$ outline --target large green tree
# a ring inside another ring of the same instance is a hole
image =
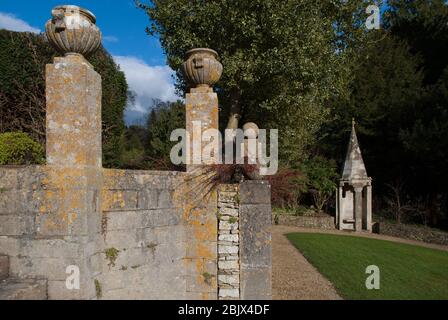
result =
[[[185,128],[185,105],[180,101],[172,103],[159,101],[155,103],[153,108],[148,117],[147,123],[146,152],[149,167],[155,169],[174,169],[178,170],[183,168],[174,166],[170,159],[171,148],[178,142],[171,142],[170,140],[172,132],[177,129]]]
[[[415,211],[424,211],[425,221],[440,226],[447,210],[447,189],[443,182],[448,178],[447,146],[448,125],[448,67],[448,7],[443,0],[432,1],[428,0],[407,1],[403,0],[391,0],[384,16],[383,30],[371,30],[364,45],[358,47],[351,63],[353,75],[348,96],[340,96],[333,102],[330,120],[321,131],[322,143],[316,147],[330,156],[343,160],[348,139],[351,119],[355,117],[358,123],[358,131],[368,171],[374,179],[376,196],[387,196],[389,184],[395,187],[400,186],[402,201],[411,205]]]
[[[285,163],[294,163],[304,158],[306,149],[313,141],[314,135],[326,117],[329,97],[345,92],[349,71],[346,63],[349,57],[349,50],[360,34],[360,18],[364,13],[367,1],[319,0],[254,0],[250,1],[230,0],[152,0],[139,5],[148,13],[150,24],[147,30],[149,34],[158,36],[167,55],[169,65],[175,70],[179,70],[187,50],[197,47],[208,47],[217,51],[224,66],[224,73],[216,88],[220,97],[222,126],[228,123],[254,121],[264,128],[280,129],[280,155]],[[185,92],[186,84],[182,74],[178,72],[178,89]]]
[[[52,62],[56,53],[46,40],[44,36],[30,33],[22,33],[0,30],[0,132],[15,131],[25,132],[43,145],[45,144],[45,65]],[[115,63],[110,55],[105,49],[101,47],[89,60],[95,69],[102,77],[102,93],[103,147],[103,162],[106,167],[116,167],[120,165],[120,155],[122,147],[124,128],[123,114],[126,104],[128,86],[124,74]]]

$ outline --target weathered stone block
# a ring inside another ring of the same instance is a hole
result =
[[[239,215],[239,212],[237,208],[227,208],[223,207],[225,208],[220,208],[219,212],[221,215],[225,215],[229,216],[236,217]]]
[[[218,275],[218,282],[222,284],[232,285],[234,286],[239,285],[239,276],[237,275]]]
[[[74,238],[72,242],[60,239],[37,239],[35,240],[21,241],[20,250],[20,255],[25,257],[34,258],[78,258],[82,254],[83,250],[82,251],[83,246],[82,244],[84,241],[80,239],[75,240]]]
[[[68,289],[65,280],[52,280],[48,281],[48,300],[90,300],[95,298],[95,288],[94,279],[88,278],[81,278],[80,285],[80,289]]]
[[[218,240],[220,241],[233,242],[238,243],[239,241],[239,235],[235,234],[236,235],[228,234],[230,235],[221,234],[223,235],[219,235]]]
[[[159,192],[161,192],[157,189],[152,188],[150,189],[146,188],[138,192],[138,208],[141,209],[157,209],[158,207]]]
[[[272,269],[269,267],[264,267],[250,268],[246,265],[242,265],[241,268],[240,280],[241,296],[241,300],[268,300],[272,299],[272,288],[271,279]]]
[[[230,221],[225,221],[221,220],[219,223],[219,229],[222,230],[238,230],[239,224],[237,222],[233,223],[229,222]]]
[[[5,279],[8,278],[9,274],[9,258],[8,256],[0,255],[0,281]]]
[[[29,279],[27,280],[9,279],[2,282],[0,288],[0,301],[3,300],[47,300],[47,284],[45,280],[33,280]]]
[[[83,275],[87,274],[83,268],[83,260],[79,258],[41,258],[19,257],[10,257],[10,276],[20,278],[24,278],[28,277],[39,278],[45,277],[49,280],[54,280],[65,281],[68,276],[66,272],[67,267],[71,265],[79,266]]]
[[[218,202],[222,205],[225,203],[231,203],[238,204],[238,193],[234,192],[220,192],[218,198]]]
[[[239,290],[237,289],[220,289],[219,292],[219,297],[222,298],[231,298],[238,299],[239,297]]]
[[[240,268],[238,261],[219,261],[218,264],[218,269],[221,270],[228,270],[232,269],[239,270],[239,266]]]
[[[3,191],[18,189],[19,188],[17,178],[17,174],[19,170],[15,168],[9,168],[3,167],[1,168],[0,169],[0,197]]]
[[[102,207],[103,211],[126,211],[130,210],[137,209],[138,205],[138,191],[134,190],[109,190],[107,191],[103,191],[103,202]]]
[[[240,184],[240,204],[265,204],[270,205],[271,201],[271,188],[269,183],[265,181],[246,181]]]
[[[270,205],[243,205],[240,209],[240,241],[241,262],[253,267],[258,266],[271,266],[271,235],[270,231],[271,225],[271,209]]]
[[[20,236],[33,234],[35,231],[35,224],[34,217],[29,215],[28,216],[20,215],[0,215],[0,235],[7,236]]]
[[[221,254],[237,254],[239,251],[239,247],[234,245],[230,246],[226,245],[218,245],[218,253]]]
[[[271,268],[272,262],[271,235],[270,231],[271,225],[271,208],[269,204],[242,204],[240,208],[240,265],[241,299],[247,300],[270,299],[272,287],[271,282],[271,276],[272,272]],[[257,190],[259,186],[255,184]]]

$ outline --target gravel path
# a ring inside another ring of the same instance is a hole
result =
[[[318,272],[288,240],[283,234],[293,232],[297,229],[275,225],[272,229],[272,234],[273,256],[272,261],[273,265],[272,286],[274,300],[340,300],[341,298],[334,289],[333,285]]]
[[[361,233],[357,234],[335,230],[330,231],[286,226],[272,226],[272,244],[273,256],[272,260],[273,268],[272,282],[273,296],[273,300],[337,300],[341,299],[331,283],[319,273],[289,241],[285,236],[285,234],[297,232],[302,233],[317,233],[364,237],[414,245],[441,250],[448,251],[448,246],[439,245],[375,234],[365,233]]]

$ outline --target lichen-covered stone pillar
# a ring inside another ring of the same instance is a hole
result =
[[[202,136],[209,129],[219,130],[218,103],[218,99],[217,94],[213,92],[212,86],[218,81],[222,73],[223,68],[218,60],[218,55],[214,50],[201,48],[190,50],[187,54],[187,59],[183,66],[183,72],[192,87],[186,97],[186,130],[189,136],[186,159],[187,163],[187,172],[190,172],[204,164],[215,164],[219,153],[214,153],[208,158],[210,152],[203,152],[206,146],[213,142],[220,146],[220,143],[211,138],[203,141]]]
[[[60,246],[66,246],[67,254],[56,262],[52,261],[56,267],[48,267],[49,291],[49,298],[68,299],[90,299],[95,297],[94,270],[91,258],[95,252],[95,242],[101,223],[100,202],[102,182],[101,113],[101,78],[84,56],[94,52],[101,43],[101,34],[95,23],[96,19],[90,11],[74,6],[60,6],[52,10],[53,18],[47,22],[46,29],[47,37],[52,45],[64,55],[55,58],[53,63],[46,66],[46,97],[47,101],[46,112],[46,152],[47,156],[46,177],[43,181],[45,185],[40,212],[36,220],[38,236],[42,238],[58,237],[64,241]],[[65,271],[68,266],[77,266],[80,272],[80,289],[72,290],[67,289]],[[55,268],[59,274],[56,278],[51,271]]]
[[[186,96],[186,130],[190,137],[189,153],[190,157],[187,157],[187,172],[190,172],[197,168],[202,164],[206,164],[202,156],[205,146],[211,142],[202,141],[201,134],[210,129],[218,129],[218,98],[211,88],[200,87],[202,88],[193,88]],[[212,160],[215,158],[210,158],[211,163],[217,163]]]
[[[84,57],[80,55],[68,55],[64,57],[56,57],[53,64],[46,65],[46,86],[47,110],[46,125],[47,146],[46,150],[47,156],[47,164],[51,166],[78,168],[92,167],[101,168],[102,163],[101,132],[101,77]]]
[[[217,192],[214,191],[207,195],[203,192],[201,185],[207,184],[207,173],[201,171],[204,165],[216,163],[215,158],[219,156],[219,152],[215,147],[212,158],[203,158],[205,146],[210,145],[210,139],[202,141],[204,134],[211,134],[210,138],[218,132],[218,98],[212,87],[220,78],[222,71],[222,66],[218,61],[218,55],[214,50],[201,48],[190,50],[187,54],[187,59],[183,65],[182,70],[191,88],[186,97],[186,128],[188,141],[186,158],[187,164],[187,171],[193,174],[187,179],[190,191],[184,205],[184,210],[186,218],[187,248],[185,263],[187,270],[186,274],[187,280],[187,298],[192,299],[218,299],[217,273],[218,249]],[[218,140],[213,139],[215,146],[219,146]],[[206,131],[215,128],[214,132]]]
[[[240,254],[240,298],[243,300],[270,300],[272,297],[272,249],[271,228],[272,224],[271,197],[271,188],[268,182],[264,181],[247,181],[240,184],[239,207],[239,228],[240,242],[239,246]]]
[[[363,223],[362,224],[363,211],[363,207],[362,194],[363,188],[357,187],[354,188],[355,196],[354,202],[355,220],[355,231],[362,231],[362,227]]]

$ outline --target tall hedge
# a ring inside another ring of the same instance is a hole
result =
[[[58,55],[47,41],[44,35],[6,31],[0,29],[0,133],[5,132],[21,131],[28,134],[43,146],[45,145],[45,65],[53,61],[54,56]],[[124,130],[125,126],[123,116],[126,105],[128,86],[124,74],[113,60],[111,56],[105,49],[101,49],[88,59],[102,78],[102,85],[103,153],[103,162],[105,167],[118,167],[120,163],[120,153],[122,149]]]

